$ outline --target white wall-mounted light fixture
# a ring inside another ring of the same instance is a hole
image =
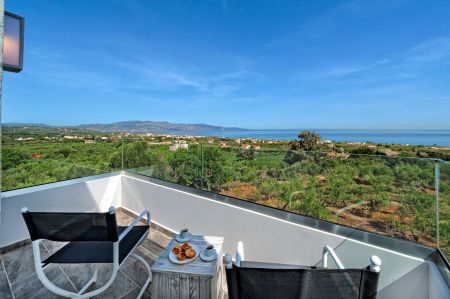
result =
[[[13,72],[20,72],[23,68],[23,59],[24,37],[24,18],[20,16],[5,11],[4,16],[4,26],[3,49],[3,70]]]

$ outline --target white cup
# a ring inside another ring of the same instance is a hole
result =
[[[185,228],[181,230],[179,234],[180,238],[182,239],[186,239],[189,235],[189,230],[186,228]]]
[[[206,248],[205,249],[205,255],[206,257],[210,257],[214,256],[215,252],[214,246],[212,244],[208,244]]]

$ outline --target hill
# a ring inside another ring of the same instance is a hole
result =
[[[205,124],[181,124],[166,122],[144,121],[123,121],[109,124],[88,124],[77,126],[79,128],[95,131],[106,132],[162,132],[166,133],[183,131],[187,132],[192,131],[235,131],[246,130],[246,129],[231,127],[224,127],[216,126]]]
[[[53,128],[81,129],[83,130],[103,132],[119,132],[142,133],[148,132],[161,133],[171,133],[197,131],[243,131],[247,129],[232,127],[224,127],[205,124],[181,124],[166,122],[144,121],[123,121],[121,122],[117,122],[106,124],[85,124],[73,126],[53,126],[44,124],[20,123],[6,123],[2,125],[5,127],[15,128],[26,127]]]

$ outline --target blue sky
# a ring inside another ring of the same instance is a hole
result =
[[[183,123],[202,123],[260,129],[335,128],[450,128],[450,0],[422,1],[393,0],[387,1],[185,1],[148,1],[130,0],[126,1],[8,0],[5,5],[7,10],[24,16],[26,20],[24,70],[19,74],[5,73],[3,87],[3,122],[36,122],[60,125],[88,123],[104,123],[126,120],[150,120]]]

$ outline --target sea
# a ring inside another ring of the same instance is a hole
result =
[[[340,130],[308,129],[319,134],[323,140],[354,142],[369,142],[385,144],[405,144],[414,145],[437,146],[450,146],[450,130],[350,130],[338,129]],[[301,129],[297,130],[251,130],[229,131],[177,131],[176,135],[212,136],[235,138],[251,138],[262,139],[285,140],[296,140]]]

